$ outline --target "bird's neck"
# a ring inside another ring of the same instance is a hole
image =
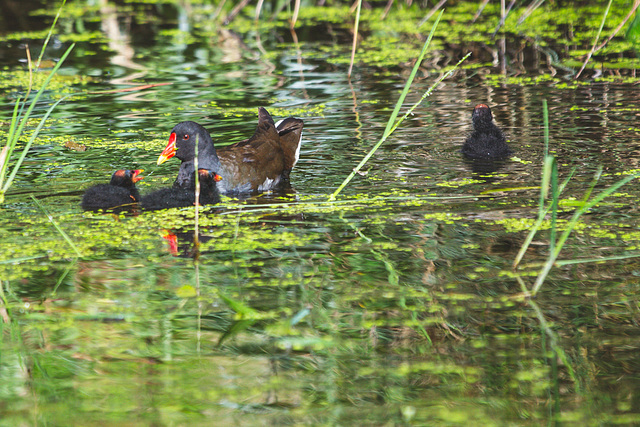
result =
[[[195,180],[194,175],[196,172],[195,160],[182,161],[175,183],[174,181],[174,187],[193,187],[195,184]],[[198,169],[206,169],[218,173],[221,168],[219,159],[214,149],[212,150],[204,150],[198,157]]]

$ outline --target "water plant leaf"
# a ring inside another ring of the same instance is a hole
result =
[[[250,317],[256,315],[257,311],[247,306],[238,300],[227,296],[220,292],[220,297],[229,308],[230,308],[242,317]]]
[[[253,325],[257,320],[255,319],[243,319],[232,323],[230,326],[223,334],[219,339],[217,345],[219,346],[225,341],[229,338],[247,329]]]

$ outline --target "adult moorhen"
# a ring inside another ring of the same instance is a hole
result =
[[[182,207],[195,206],[195,179],[193,175],[188,183],[183,187],[164,188],[143,196],[140,202],[141,207],[147,210],[155,210]],[[209,170],[199,168],[198,173],[200,186],[199,205],[216,204],[220,202],[220,198],[216,183],[222,179],[218,174]]]
[[[216,171],[223,179],[218,184],[218,189],[221,193],[232,194],[271,190],[280,184],[288,181],[290,173],[299,157],[303,124],[303,120],[290,117],[275,124],[271,116],[265,108],[260,107],[258,125],[254,135],[248,139],[216,150],[209,132],[199,124],[189,121],[179,123],[172,130],[168,144],[158,159],[158,165],[175,156],[182,161],[174,187],[185,187],[194,171],[195,144],[198,140],[198,162],[200,167]]]
[[[113,173],[110,184],[101,184],[91,187],[85,191],[81,204],[83,210],[103,210],[130,207],[140,200],[140,195],[135,186],[136,182],[140,181],[144,177],[138,176],[143,170],[118,170]]]
[[[474,130],[467,138],[462,148],[461,152],[469,158],[478,159],[501,159],[509,156],[512,152],[507,143],[504,135],[501,129],[494,124],[492,114],[490,108],[484,104],[477,104],[474,109],[472,115]]]

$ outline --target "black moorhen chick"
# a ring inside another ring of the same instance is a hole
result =
[[[478,159],[500,159],[509,156],[512,152],[507,144],[503,132],[493,122],[493,118],[490,108],[484,104],[477,104],[474,109],[472,115],[474,130],[467,138],[462,148],[461,152],[469,158]]]
[[[140,181],[143,177],[138,176],[143,170],[118,170],[113,173],[110,184],[101,184],[91,187],[85,191],[81,204],[83,210],[105,210],[125,207],[129,207],[140,200],[140,195],[135,186],[136,182]]]
[[[141,207],[147,210],[156,210],[172,208],[194,206],[195,204],[195,180],[193,176],[185,187],[164,188],[143,196],[140,202]],[[198,173],[200,186],[199,205],[216,204],[220,202],[220,196],[216,184],[222,178],[214,172],[204,169],[199,168]]]
[[[195,141],[199,141],[198,147],[199,167],[214,170],[223,178],[218,184],[218,190],[222,193],[244,193],[271,190],[280,184],[289,180],[289,175],[299,157],[303,125],[303,120],[290,117],[281,121],[276,125],[267,110],[260,106],[258,125],[254,135],[248,139],[216,150],[209,132],[203,127],[192,121],[181,122],[173,128],[168,144],[158,159],[158,165],[175,156],[182,161],[174,187],[185,187],[194,171]]]

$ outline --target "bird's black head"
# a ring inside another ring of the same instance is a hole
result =
[[[472,114],[472,118],[473,124],[475,129],[478,129],[490,126],[492,123],[493,118],[492,115],[491,110],[487,105],[483,104],[479,104],[475,106]]]
[[[213,142],[208,131],[203,127],[197,123],[192,121],[184,121],[176,125],[172,130],[168,144],[160,156],[157,163],[159,165],[174,156],[183,161],[192,161],[196,155],[196,140],[198,144],[198,157],[205,156],[215,153]]]
[[[138,175],[144,170],[118,170],[113,173],[110,183],[112,185],[127,188],[132,188],[136,185],[134,184],[144,178]]]

